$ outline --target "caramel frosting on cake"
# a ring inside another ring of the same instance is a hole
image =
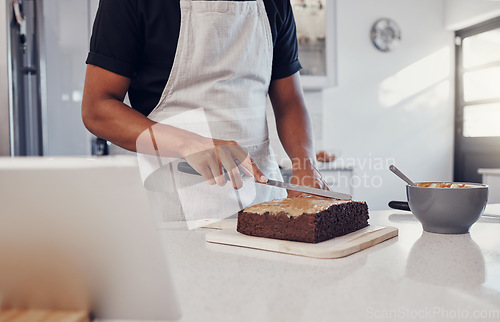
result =
[[[268,213],[272,214],[285,213],[289,216],[299,216],[303,214],[313,214],[329,209],[332,205],[352,202],[348,200],[340,200],[318,197],[305,196],[307,197],[286,198],[284,199],[277,199],[267,202],[260,203],[256,205],[247,208],[242,212],[261,214]]]

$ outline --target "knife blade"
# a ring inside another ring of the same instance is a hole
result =
[[[346,200],[350,200],[353,198],[350,195],[337,192],[329,191],[315,188],[311,187],[293,184],[274,180],[269,179],[266,183],[255,181],[255,182],[260,184],[272,186],[306,193],[325,197],[335,199]]]
[[[266,183],[264,183],[257,181],[251,181],[253,182],[265,185],[287,189],[306,193],[334,199],[345,200],[351,200],[352,196],[342,193],[324,190],[305,186],[288,183],[269,179]],[[180,162],[177,167],[180,172],[196,175],[201,175],[193,168],[186,162]],[[229,180],[225,171],[224,171],[227,180]]]

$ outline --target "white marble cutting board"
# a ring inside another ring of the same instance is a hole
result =
[[[365,249],[375,245],[398,235],[398,229],[394,227],[384,226],[370,226],[344,236],[331,239],[317,244],[289,241],[259,237],[247,236],[236,231],[236,227],[229,229],[207,233],[205,237],[207,242],[235,246],[244,247],[262,250],[296,255],[317,258],[331,259],[344,257]]]

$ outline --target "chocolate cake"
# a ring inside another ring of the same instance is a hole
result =
[[[239,212],[237,226],[237,231],[244,234],[253,236],[312,243],[316,243],[347,234],[368,226],[368,208],[366,202],[337,200],[312,196],[308,197],[279,199],[254,205]]]

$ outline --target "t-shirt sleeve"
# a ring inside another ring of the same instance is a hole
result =
[[[100,0],[99,6],[94,23],[90,43],[90,51],[87,58],[86,63],[97,66],[123,76],[130,78],[133,76],[143,45],[141,38],[138,4],[138,0]]]
[[[298,46],[296,32],[296,27],[291,4],[290,1],[283,1],[285,7],[283,13],[282,18],[277,27],[276,40],[275,39],[273,59],[272,79],[281,79],[292,75],[299,71],[302,67],[298,58]]]

